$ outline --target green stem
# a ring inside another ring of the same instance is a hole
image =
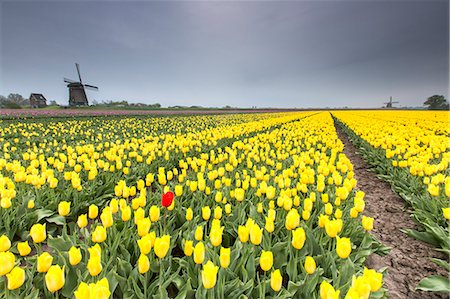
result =
[[[5,296],[6,299],[9,299],[10,297],[9,291],[7,287],[7,279],[5,275],[4,280]]]
[[[148,271],[147,271],[144,276],[144,298],[148,298],[147,294],[148,284]]]
[[[160,265],[159,282],[159,288],[160,298],[163,298],[162,288],[163,278],[163,274],[162,259],[160,259]]]

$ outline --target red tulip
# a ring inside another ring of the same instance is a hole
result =
[[[169,192],[163,194],[161,202],[162,206],[167,207],[168,207],[172,204],[174,197],[174,193],[170,191],[167,191]]]

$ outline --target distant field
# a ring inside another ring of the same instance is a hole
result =
[[[0,117],[3,118],[28,117],[50,117],[91,116],[124,115],[172,115],[203,114],[221,114],[244,113],[256,113],[279,112],[295,111],[297,109],[206,109],[197,109],[193,108],[179,109],[166,109],[168,108],[143,110],[121,109],[116,108],[112,109],[80,108],[71,108],[67,109],[0,109]]]

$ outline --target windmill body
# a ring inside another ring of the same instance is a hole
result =
[[[393,101],[392,96],[390,97],[390,101],[388,102],[383,103],[386,104],[386,108],[393,108],[393,104],[400,103],[397,101]]]
[[[79,81],[76,81],[69,79],[64,78],[64,82],[67,83],[67,87],[69,88],[69,106],[87,106],[88,104],[88,99],[85,90],[85,88],[98,91],[98,87],[92,85],[84,84],[83,84],[80,73],[80,68],[78,63],[75,63],[79,79]]]

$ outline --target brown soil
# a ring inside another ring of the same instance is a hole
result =
[[[346,134],[336,125],[337,134],[344,145],[344,153],[351,161],[353,165],[358,188],[365,192],[366,209],[364,214],[375,218],[374,228],[372,232],[379,241],[392,249],[387,256],[381,256],[374,254],[369,257],[366,262],[366,267],[378,269],[387,267],[388,275],[384,277],[384,285],[392,299],[403,298],[413,299],[436,298],[449,298],[447,294],[418,291],[414,290],[420,280],[427,276],[435,274],[446,275],[445,271],[433,263],[430,258],[434,257],[445,259],[443,255],[435,250],[428,244],[412,238],[403,233],[401,229],[416,229],[417,225],[410,217],[410,212],[401,197],[392,191],[390,184],[378,178],[351,142]]]

